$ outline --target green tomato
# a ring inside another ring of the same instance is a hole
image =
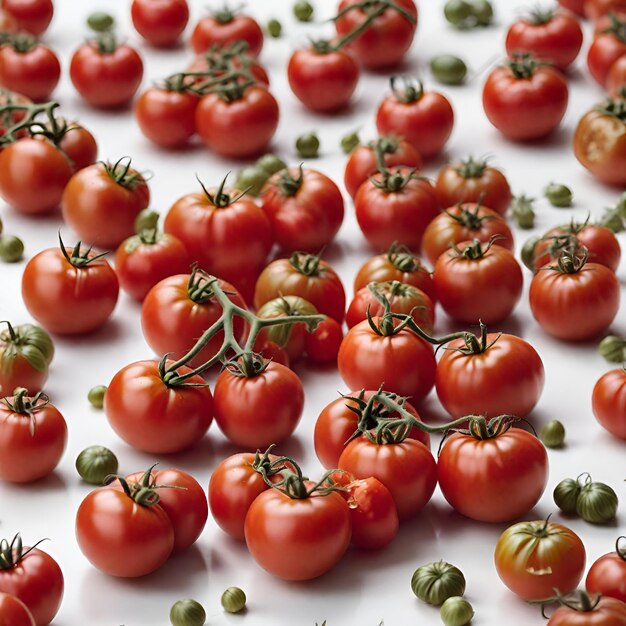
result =
[[[281,22],[276,19],[270,19],[267,23],[266,29],[269,35],[273,38],[280,38],[282,31],[282,26]]]
[[[472,0],[472,14],[475,19],[478,26],[488,26],[492,21],[494,14],[492,4],[486,0]]]
[[[346,154],[350,154],[360,143],[358,132],[355,131],[346,135],[342,137],[340,144],[342,151]]]
[[[97,385],[90,389],[88,393],[88,400],[93,407],[99,409],[103,409],[104,399],[107,387],[103,385]]]
[[[224,591],[221,598],[221,603],[225,611],[229,613],[238,613],[246,606],[246,596],[243,590],[237,587],[230,587]]]
[[[436,605],[440,605],[449,598],[455,596],[462,596],[465,590],[466,584],[465,578],[462,572],[456,567],[442,560],[419,567],[414,573],[411,580],[411,587],[415,595],[421,600],[429,604]]]
[[[293,13],[295,17],[298,21],[304,22],[308,22],[313,19],[314,11],[314,7],[310,3],[305,0],[300,0],[293,5]]]
[[[9,263],[19,262],[23,257],[24,249],[24,245],[21,239],[13,235],[10,235],[0,238],[0,259]]]
[[[609,486],[600,482],[587,482],[581,489],[576,502],[576,511],[581,518],[588,522],[596,524],[604,524],[610,522],[615,518],[618,506],[618,497],[614,490]]]
[[[76,468],[79,474],[84,481],[90,484],[97,485],[102,485],[106,477],[117,473],[118,467],[118,461],[114,453],[106,447],[100,446],[92,446],[83,450],[78,456],[75,463]]]
[[[578,497],[581,491],[581,487],[578,481],[573,479],[567,478],[558,483],[553,492],[553,497],[556,505],[566,514],[571,515],[576,513],[577,503]]]
[[[601,341],[598,347],[598,351],[608,362],[615,363],[620,363],[626,361],[626,339],[617,336],[609,335]]]
[[[513,198],[511,202],[511,213],[520,228],[525,229],[530,229],[534,227],[535,213],[533,207],[534,199],[524,195],[520,195]]]
[[[319,151],[320,143],[319,139],[315,133],[311,132],[312,133],[307,133],[297,138],[295,145],[298,156],[302,158],[317,158],[319,155]]]
[[[135,219],[134,225],[135,233],[139,233],[145,230],[151,230],[156,229],[160,215],[156,212],[148,208],[146,208],[139,212],[139,213]]]
[[[563,208],[572,207],[573,194],[571,190],[565,185],[557,183],[550,183],[544,191],[545,196],[552,205],[556,207]]]
[[[238,174],[235,183],[235,187],[241,191],[245,191],[254,196],[258,196],[269,177],[267,171],[257,166],[249,166],[242,169]]]
[[[563,424],[557,420],[553,420],[543,425],[538,436],[547,448],[559,448],[563,446],[565,438],[565,429]]]
[[[87,17],[87,24],[90,29],[96,32],[105,32],[111,30],[114,24],[115,20],[111,15],[104,12],[96,12]]]
[[[472,15],[472,5],[468,2],[464,0],[448,0],[444,6],[444,16],[448,22],[457,27],[462,27]]]
[[[470,603],[460,596],[455,596],[447,599],[442,605],[440,609],[440,616],[445,626],[465,626],[471,621],[474,615],[473,609]]]
[[[266,171],[269,176],[287,167],[286,163],[276,155],[269,153],[262,156],[255,162],[255,166],[260,168]]]
[[[186,599],[175,602],[170,611],[170,621],[173,626],[203,626],[206,621],[206,613],[202,605],[193,599]]]
[[[523,263],[526,267],[532,271],[535,271],[535,250],[537,245],[541,238],[542,237],[537,236],[533,236],[525,241],[522,247],[521,254],[521,258]]]
[[[463,83],[468,71],[467,66],[461,58],[450,54],[443,54],[432,58],[430,62],[430,68],[433,75],[440,83],[450,85],[459,85]]]

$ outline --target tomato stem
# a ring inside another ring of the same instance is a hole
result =
[[[48,540],[47,538],[41,539],[25,551],[24,551],[20,533],[17,533],[13,538],[10,544],[5,538],[0,541],[0,571],[10,569],[14,567],[33,550],[44,541]]]

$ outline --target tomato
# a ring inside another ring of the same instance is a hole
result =
[[[620,546],[620,540],[624,540],[623,536],[618,538],[616,542],[615,551],[606,554],[598,558],[592,565],[586,577],[585,586],[590,593],[599,593],[606,597],[614,598],[626,603],[626,552]]]
[[[360,229],[371,246],[379,250],[386,250],[396,241],[413,250],[419,250],[426,227],[439,213],[440,204],[433,186],[431,182],[416,176],[412,171],[404,167],[395,167],[385,173],[378,173],[361,185],[354,200],[355,212]]]
[[[0,592],[0,617],[1,623],[7,626],[37,626],[31,613],[24,603],[14,596]]]
[[[317,324],[316,328],[312,332],[308,332],[305,336],[305,351],[309,361],[319,365],[336,364],[338,354],[343,338],[343,332],[341,324],[331,317],[326,316],[323,320]]]
[[[186,26],[189,18],[189,8],[186,0],[133,0],[131,7],[131,16],[134,27],[144,39],[154,46],[171,46],[176,43]]]
[[[176,274],[182,274],[188,270],[190,263],[187,251],[182,242],[172,235],[158,233],[154,230],[140,232],[120,244],[115,255],[115,267],[121,288],[138,301],[143,301],[150,289],[162,280]]]
[[[350,152],[344,171],[344,184],[350,196],[354,198],[360,186],[372,175],[376,173],[377,167],[375,148],[377,148],[383,153],[385,166],[389,168],[398,165],[402,165],[419,170],[422,166],[422,158],[416,149],[407,141],[390,136],[383,136],[366,145],[359,145]]]
[[[420,82],[416,85],[407,84],[403,90],[397,89],[392,78],[392,93],[384,98],[378,108],[376,116],[376,123],[378,131],[381,135],[394,135],[401,137],[412,145],[425,158],[432,157],[441,151],[449,138],[454,124],[454,112],[450,103],[444,95],[434,91],[424,91]]]
[[[326,246],[332,242],[340,228],[344,217],[344,205],[341,193],[337,185],[327,176],[313,169],[296,168],[282,170],[273,175],[264,186],[262,194],[262,207],[271,222],[274,238],[282,250],[288,252],[298,250],[317,254]]]
[[[201,85],[207,81],[223,75],[233,70],[245,70],[259,83],[267,87],[271,84],[269,76],[263,65],[254,57],[247,53],[248,43],[242,40],[238,40],[226,46],[218,48],[211,48],[198,56],[191,62],[186,71],[203,73],[205,76],[187,77],[187,80],[192,79],[196,84]],[[240,81],[244,81],[244,77],[240,77]]]
[[[0,106],[9,105],[31,105],[32,101],[19,93],[15,93],[3,87],[0,87]],[[4,135],[7,129],[23,120],[27,111],[13,110],[15,111],[6,111],[0,115],[0,135]],[[25,136],[24,134],[18,131],[17,137]]]
[[[533,410],[542,392],[545,378],[542,360],[534,348],[524,340],[513,335],[489,333],[466,344],[461,338],[449,343],[437,365],[436,378],[437,395],[444,407],[454,419],[469,415],[481,415],[492,417],[504,414],[525,417]],[[473,351],[466,355],[455,348],[467,348]]]
[[[606,87],[607,79],[611,67],[618,59],[626,54],[626,15],[622,18],[614,17],[614,22],[611,26],[595,36],[588,50],[587,57],[587,66],[592,76],[602,87]]]
[[[508,181],[502,172],[498,169],[489,165],[487,161],[481,159],[477,160],[471,157],[457,162],[447,164],[440,170],[435,183],[436,189],[443,207],[451,207],[459,203],[479,203],[503,216],[508,209],[512,196]]]
[[[244,356],[238,364],[239,368],[231,371],[233,366],[224,368],[217,379],[214,390],[215,418],[220,429],[228,439],[241,449],[266,449],[271,443],[280,443],[292,434],[301,418],[304,404],[304,388],[298,376],[287,367],[275,362],[252,357],[248,362]]]
[[[48,248],[31,258],[26,265],[22,278],[22,298],[29,313],[49,332],[65,335],[73,335],[89,333],[99,328],[108,320],[116,305],[119,292],[118,279],[113,269],[105,259],[89,250],[83,252],[78,244],[74,249],[68,248]]]
[[[142,133],[152,142],[163,147],[175,147],[184,146],[196,131],[195,114],[199,99],[198,95],[183,88],[177,89],[174,84],[166,82],[165,87],[155,86],[151,87],[144,91],[137,100],[134,109],[135,117]]]
[[[191,38],[191,45],[196,54],[204,52],[216,44],[221,47],[225,46],[236,41],[242,40],[248,43],[248,53],[253,56],[258,56],[263,46],[263,31],[257,22],[251,17],[247,15],[237,15],[232,11],[225,7],[223,9],[203,18],[196,23]]]
[[[584,6],[587,2],[587,0],[558,0],[559,5],[567,9],[572,12],[581,17],[585,17]]]
[[[481,204],[467,203],[451,206],[431,221],[424,232],[422,248],[425,256],[433,266],[439,257],[452,246],[467,241],[477,239],[482,242],[489,242],[493,236],[499,236],[493,243],[513,252],[514,246],[513,235],[508,225],[502,216]]]
[[[565,604],[556,610],[547,622],[547,626],[620,626],[626,622],[626,603],[610,597],[598,597],[593,600],[586,596],[586,600],[577,604],[572,604],[570,599],[564,600]]]
[[[563,525],[543,520],[528,522],[522,522],[512,525],[503,532],[496,545],[494,558],[497,572],[503,583],[514,593],[524,600],[529,601],[545,600],[554,597],[554,588],[558,589],[560,593],[567,593],[576,588],[583,575],[586,557],[584,545],[576,533]]]
[[[52,19],[54,10],[52,0],[3,0],[2,6],[3,10],[7,12],[17,21],[18,31],[25,31],[34,35],[40,35],[44,33]]]
[[[95,138],[87,129],[75,122],[68,122],[64,120],[60,123],[65,124],[65,129],[59,143],[59,147],[70,160],[74,172],[84,168],[96,162],[98,151],[98,147]]]
[[[63,191],[73,172],[70,162],[66,156],[49,141],[32,138],[22,138],[0,151],[0,196],[18,212],[30,215],[49,213],[55,210],[61,201]]]
[[[0,33],[6,33],[11,34],[16,33],[18,29],[18,25],[16,19],[12,15],[2,8],[0,10]]]
[[[75,173],[67,184],[62,197],[62,211],[64,220],[77,234],[83,242],[103,248],[115,248],[135,232],[135,219],[141,211],[148,206],[150,199],[150,192],[145,179],[138,171],[131,167],[131,161],[122,159],[113,164],[98,162]]]
[[[74,86],[84,100],[91,106],[99,108],[113,108],[127,105],[133,98],[142,80],[144,71],[142,58],[133,47],[126,44],[118,45],[114,38],[110,36],[106,36],[99,40],[92,40],[80,46],[71,57],[70,68],[70,77]]]
[[[61,413],[41,395],[29,397],[26,389],[17,387],[14,396],[5,397],[0,403],[0,479],[10,482],[19,483],[33,482],[50,474],[57,466],[64,452],[67,441],[67,425]]]
[[[254,559],[264,569],[273,575],[284,580],[311,580],[327,572],[339,561],[349,546],[351,534],[351,525],[349,508],[343,498],[336,492],[324,494],[316,492],[304,498],[293,498],[277,489],[268,489],[260,494],[252,503],[245,518],[245,537],[247,546]],[[304,484],[311,489],[312,483]]]
[[[501,322],[510,316],[522,295],[523,279],[522,270],[513,253],[501,246],[485,244],[474,239],[474,243],[461,244],[457,248],[441,254],[435,265],[434,274],[434,282],[439,302],[448,316],[457,321],[473,324],[480,320],[486,324]]]
[[[566,80],[559,71],[551,67],[539,64],[530,55],[521,55],[509,60],[506,65],[494,69],[488,76],[483,88],[482,102],[488,119],[506,138],[517,141],[526,141],[545,137],[559,125],[566,111],[568,102],[568,88]]]
[[[607,75],[606,84],[606,88],[610,95],[616,99],[619,95],[621,90],[626,89],[626,54],[624,54],[615,61],[611,66]]]
[[[57,56],[51,49],[39,43],[33,38],[27,36],[15,38],[11,43],[2,45],[0,49],[0,84],[13,91],[17,92],[34,101],[45,101],[50,99],[50,95],[58,84],[61,72],[61,67]]]
[[[290,367],[290,359],[285,349],[274,342],[264,338],[262,332],[255,342],[253,349],[256,353],[260,354],[264,359],[273,361],[281,364],[287,367]],[[334,360],[336,361],[336,356]]]
[[[398,64],[402,60],[412,43],[417,25],[418,11],[413,0],[399,0],[392,6],[380,7],[375,3],[370,6],[349,8],[361,4],[361,0],[341,0],[338,9],[339,18],[335,20],[336,31],[340,38],[346,36],[365,22],[371,15],[375,16],[373,20],[361,34],[347,44],[346,49],[350,51],[364,67],[372,69],[383,68]]]
[[[158,503],[158,491],[152,491],[148,496],[127,486],[123,491],[108,486],[92,490],[81,502],[76,515],[76,538],[81,551],[94,567],[111,576],[124,577],[138,577],[146,575],[161,567],[172,553],[175,537],[171,520],[165,511]]]
[[[508,56],[512,57],[516,53],[531,53],[537,59],[551,64],[561,70],[567,69],[576,58],[581,48],[583,40],[583,33],[578,20],[566,12],[555,12],[551,10],[536,10],[531,12],[529,18],[522,18],[510,26],[507,32],[505,44]]]
[[[610,100],[589,111],[582,117],[574,133],[574,153],[579,162],[597,178],[603,182],[623,187],[626,183],[626,103],[621,100],[614,101]],[[0,155],[0,167],[2,162]]]
[[[592,410],[598,422],[608,431],[616,437],[626,440],[626,371],[622,369],[614,369],[604,374],[595,384],[592,396]]]
[[[604,15],[611,12],[614,13],[626,12],[626,0],[585,0],[584,5],[585,15],[591,19],[596,20]]]
[[[482,419],[470,421],[469,434],[455,432],[445,440],[438,457],[437,470],[439,484],[444,497],[455,510],[473,520],[494,523],[510,521],[527,513],[537,504],[545,489],[548,477],[548,459],[545,447],[537,437],[520,428],[512,427],[510,421],[497,419],[493,424]]]
[[[104,408],[107,419],[113,429],[125,442],[139,450],[155,454],[165,454],[183,451],[198,443],[210,426],[213,416],[213,396],[200,375],[193,375],[185,381],[200,386],[188,386],[165,383],[161,374],[158,362],[145,360],[132,363],[124,367],[116,373],[107,388],[104,400]],[[182,365],[177,371],[179,375],[189,374],[191,368]],[[174,361],[166,361],[165,366],[169,367]]]

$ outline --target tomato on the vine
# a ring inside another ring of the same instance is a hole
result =
[[[606,597],[612,597],[626,604],[626,551],[620,541],[626,539],[626,537],[620,535],[615,544],[615,550],[600,557],[593,563],[586,577],[585,586],[588,591],[592,593],[599,593]]]
[[[195,26],[191,36],[191,46],[196,53],[203,53],[216,44],[221,48],[236,41],[242,40],[248,43],[248,53],[253,56],[258,56],[263,46],[263,31],[257,22],[250,15],[239,14],[225,7],[224,8],[200,19]]]
[[[139,34],[151,44],[155,46],[170,46],[176,43],[186,26],[189,18],[189,8],[186,0],[133,0],[131,4],[131,17],[133,25]]]
[[[592,395],[592,410],[598,422],[615,437],[626,440],[626,371],[622,368],[611,370],[598,379],[594,387]]]
[[[591,598],[583,592],[578,592],[559,600],[562,606],[555,611],[547,622],[547,626],[620,626],[626,622],[626,603],[611,597],[599,596]]]
[[[59,147],[70,160],[74,173],[96,162],[98,151],[98,147],[95,139],[91,132],[78,123],[61,120],[63,131],[62,135],[58,143]]]
[[[621,57],[626,54],[626,14],[622,16],[611,15],[609,25],[596,35],[587,52],[587,66],[592,76],[602,87],[606,87],[607,78],[612,65]]]

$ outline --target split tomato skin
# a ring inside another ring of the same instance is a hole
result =
[[[597,422],[614,436],[620,439],[626,440],[626,371],[620,368],[608,371],[596,382],[592,394],[592,409]]]

